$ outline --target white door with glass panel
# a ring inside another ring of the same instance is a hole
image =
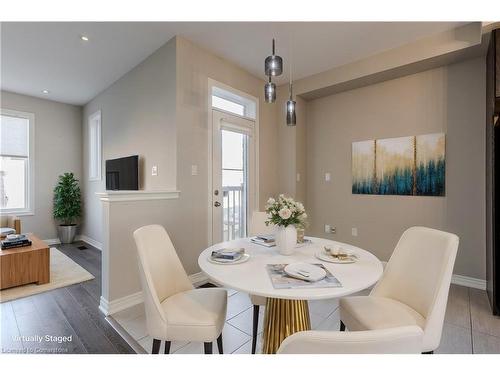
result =
[[[246,237],[249,215],[255,206],[255,156],[254,135],[255,121],[250,119],[214,109],[212,113],[212,127],[213,131],[212,140],[212,242],[214,243]]]

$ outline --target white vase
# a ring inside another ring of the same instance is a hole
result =
[[[280,254],[285,255],[289,255],[293,254],[295,247],[297,243],[297,231],[295,226],[291,225],[286,227],[280,226],[277,227],[277,231],[275,237],[277,247]]]

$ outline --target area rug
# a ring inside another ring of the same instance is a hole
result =
[[[50,282],[48,283],[39,285],[35,284],[29,284],[0,291],[0,302],[4,302],[15,299],[21,298],[40,293],[59,288],[93,279],[95,277],[71,259],[55,248],[50,248]]]

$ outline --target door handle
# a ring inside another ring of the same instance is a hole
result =
[[[221,205],[221,203],[217,201],[214,203],[215,208],[216,207],[222,206]]]

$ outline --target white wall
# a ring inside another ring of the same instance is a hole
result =
[[[53,200],[53,190],[58,180],[58,176],[66,172],[72,172],[80,179],[82,175],[82,139],[81,135],[82,113],[82,107],[70,105],[23,95],[2,91],[0,101],[1,108],[33,113],[35,117],[35,178],[34,215],[22,216],[22,231],[34,233],[42,239],[57,239],[57,225],[52,216]]]

